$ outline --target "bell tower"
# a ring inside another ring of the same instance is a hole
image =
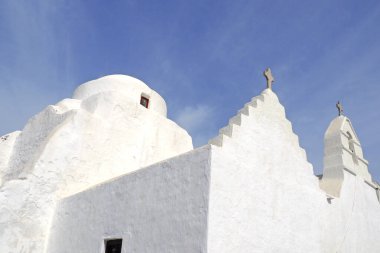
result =
[[[349,118],[341,114],[341,109],[338,108],[341,115],[333,119],[325,133],[324,140],[324,163],[323,176],[320,183],[322,188],[329,194],[335,197],[340,197],[340,191],[344,178],[344,170],[356,176],[364,179],[367,183],[372,184],[372,178],[368,170],[368,162],[364,157],[361,145],[356,133]]]

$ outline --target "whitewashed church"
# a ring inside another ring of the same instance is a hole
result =
[[[191,138],[186,131],[166,117],[166,105],[163,98],[141,81],[129,76],[119,75],[106,76],[79,86],[71,98],[49,106],[28,121],[24,129],[2,136],[0,140],[0,253],[228,253],[380,253],[380,187],[372,178],[358,137],[349,118],[341,115],[332,120],[325,133],[324,164],[323,175],[316,176],[306,156],[278,98],[271,88],[273,79],[270,70],[266,70],[267,89],[247,103],[207,145],[194,149]]]

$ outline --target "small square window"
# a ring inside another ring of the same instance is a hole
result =
[[[145,97],[141,96],[140,104],[145,107],[148,108],[149,104],[149,99]]]
[[[122,239],[113,239],[109,240],[105,240],[105,253],[121,253],[122,245]]]

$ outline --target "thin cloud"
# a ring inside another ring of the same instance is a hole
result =
[[[303,147],[307,150],[310,161],[318,168],[322,168],[323,154],[323,134],[330,120],[336,115],[335,104],[338,99],[342,101],[348,115],[351,119],[362,143],[366,157],[377,169],[380,161],[376,152],[379,141],[378,126],[380,119],[377,81],[380,77],[377,67],[380,59],[378,26],[380,5],[372,1],[358,5],[353,1],[346,1],[344,6],[337,2],[299,3],[297,9],[285,2],[270,6],[264,1],[221,1],[216,4],[197,1],[174,3],[152,9],[152,3],[142,2],[85,4],[80,1],[39,1],[31,3],[27,1],[2,1],[0,5],[0,34],[2,38],[0,45],[0,112],[3,116],[0,126],[0,134],[22,128],[22,123],[45,106],[71,95],[75,85],[108,73],[126,73],[142,79],[165,98],[168,104],[169,114],[193,136],[195,146],[204,145],[249,98],[258,94],[264,86],[262,71],[267,66],[272,67],[276,80],[274,88],[284,106]],[[375,177],[380,178],[380,172],[372,171]],[[180,112],[182,105],[196,105],[186,107]]]
[[[193,139],[194,146],[199,146],[207,143],[208,139],[209,139],[211,134],[210,129],[214,120],[214,109],[207,105],[198,105],[194,106],[188,106],[183,109],[179,114],[175,116],[175,120],[178,124],[184,128],[192,135]]]
[[[66,69],[67,61],[70,57],[70,52],[65,51],[65,56],[62,60],[59,53],[65,46],[66,41],[60,35],[66,22],[60,14],[60,9],[64,7],[64,2],[37,1],[32,3],[27,1],[7,1],[1,3],[0,10],[0,33],[7,40],[3,39],[0,46],[0,57],[3,63],[0,69],[0,114],[5,115],[1,121],[0,131],[0,135],[17,130],[22,129],[27,120],[45,107],[50,104],[54,104],[69,94],[63,86],[66,82],[67,76]]]

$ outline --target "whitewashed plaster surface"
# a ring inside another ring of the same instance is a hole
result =
[[[213,144],[121,177],[63,200],[56,212],[49,243],[49,252],[72,252],[75,248],[79,252],[104,252],[102,246],[106,238],[123,238],[123,252],[264,252],[321,252],[325,253],[340,252],[380,252],[380,204],[374,188],[360,177],[342,169],[343,181],[340,198],[334,198],[319,188],[319,179],[313,173],[312,166],[307,160],[305,151],[299,147],[298,137],[293,133],[291,123],[286,119],[284,109],[272,91],[266,90],[259,96],[254,98],[230,120],[228,126],[220,130],[220,135],[209,142]]]
[[[323,177],[320,183],[322,189],[332,196],[339,197],[344,178],[344,169],[348,170],[362,178],[371,185],[378,187],[372,182],[372,178],[368,170],[368,161],[364,158],[362,148],[354,129],[349,119],[344,116],[340,116],[332,120],[325,134],[324,141],[325,145],[324,150],[324,162]]]
[[[2,179],[7,170],[8,166],[9,159],[11,155],[13,148],[14,143],[16,139],[20,133],[20,131],[17,131],[0,137],[0,185],[2,185]]]
[[[375,190],[360,177],[344,171],[344,179],[341,191],[340,198],[331,199],[331,204],[328,204],[323,210],[325,214],[324,219],[320,221],[322,226],[319,228],[322,232],[322,252],[336,252],[353,253],[380,252],[380,204],[376,196]]]
[[[235,252],[292,252],[355,253],[380,252],[380,204],[375,189],[379,185],[372,183],[363,166],[367,164],[358,139],[351,124],[332,124],[325,136],[325,161],[334,161],[334,171],[339,171],[339,196],[333,196],[320,188],[324,181],[313,175],[313,167],[307,160],[305,151],[301,148],[276,94],[267,89],[247,103],[220,133],[206,146],[136,171],[137,169],[191,149],[191,140],[187,133],[162,116],[167,114],[165,104],[157,101],[157,114],[139,106],[134,94],[131,103],[123,92],[114,92],[120,86],[116,85],[108,90],[96,85],[93,91],[84,86],[75,93],[76,99],[64,100],[55,106],[51,106],[31,120],[20,135],[15,134],[13,153],[9,156],[11,142],[0,144],[0,155],[10,157],[2,172],[3,185],[0,190],[0,252],[42,252],[47,238],[49,242],[45,252],[63,253],[70,252],[104,252],[104,238],[123,238],[123,252],[208,252],[212,253]],[[358,167],[352,163],[352,153],[347,153],[347,131],[352,131],[357,154],[363,163]],[[60,201],[53,219],[50,223],[55,203],[64,196],[70,196]],[[325,167],[325,179],[332,176]],[[120,174],[125,174],[116,179],[106,180]],[[96,186],[81,192],[77,192],[92,185]],[[125,78],[113,75],[112,80]],[[335,136],[330,143],[328,136]],[[338,123],[347,119],[335,119]],[[334,159],[329,160],[333,150]],[[128,138],[122,134],[128,132]],[[140,96],[139,92],[131,92]]]
[[[220,130],[220,135],[209,142],[214,145],[212,149],[208,231],[208,252],[318,252],[330,253],[335,252],[380,252],[380,205],[373,187],[366,183],[362,177],[352,175],[344,170],[344,181],[340,198],[329,198],[324,191],[319,188],[318,178],[313,175],[312,165],[307,162],[304,150],[299,147],[298,138],[293,132],[290,123],[285,117],[284,109],[280,104],[276,95],[270,90],[265,90],[260,96],[256,97],[231,119],[228,126]],[[342,157],[344,145],[334,147],[340,148]]]
[[[30,120],[22,131],[12,134],[4,141],[0,141],[0,155],[2,159],[0,165],[0,253],[26,253],[43,252],[49,232],[50,223],[57,200],[119,175],[133,171],[139,168],[193,149],[191,138],[185,130],[166,118],[166,105],[164,100],[141,81],[131,77],[118,75],[104,77],[80,86],[74,94],[74,99],[66,99],[55,105],[49,106]],[[151,99],[149,109],[139,105],[141,94]]]
[[[83,192],[67,198],[61,201],[57,209],[51,228],[49,244],[47,252],[62,253],[97,253],[104,252],[104,240],[111,238],[123,238],[122,253],[153,253],[176,252],[180,253],[201,252],[206,252],[207,232],[207,219],[210,154],[210,147],[207,146],[109,181]]]
[[[277,97],[271,90],[267,89],[259,96],[252,99],[238,114],[229,121],[229,125],[221,130],[219,136],[209,142],[217,144],[212,149],[208,239],[208,253],[225,252],[322,252],[320,223],[323,219],[323,208],[327,204],[325,196],[318,186],[318,178],[313,175],[312,165],[307,162],[305,151],[299,147],[298,137],[293,133],[291,123],[286,119],[284,110]]]

